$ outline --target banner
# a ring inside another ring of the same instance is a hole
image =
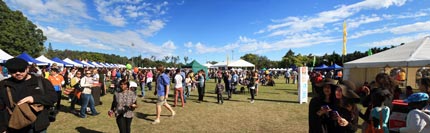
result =
[[[309,78],[308,71],[308,67],[299,67],[298,72],[299,70],[298,81],[298,96],[299,104],[306,103],[307,103],[308,93],[308,84]]]

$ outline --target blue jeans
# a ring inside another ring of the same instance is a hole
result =
[[[183,94],[185,96],[183,96],[185,104],[186,102],[187,95],[185,93],[185,88],[186,90],[185,86],[186,87],[184,82],[182,86],[183,90]]]
[[[95,108],[94,98],[93,98],[92,94],[81,94],[82,105],[80,111],[80,115],[81,117],[85,117],[86,115],[86,109],[89,104],[90,110],[91,108],[91,112],[94,116],[94,114],[97,114],[97,112]]]
[[[145,84],[146,86],[145,82],[141,82],[140,84],[141,90],[141,94],[143,98],[145,95]]]

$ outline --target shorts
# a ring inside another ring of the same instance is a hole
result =
[[[156,104],[157,106],[161,106],[165,104],[166,102],[167,104],[167,99],[165,99],[165,96],[158,96],[157,103]]]

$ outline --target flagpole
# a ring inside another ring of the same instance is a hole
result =
[[[342,66],[344,63],[345,57],[347,53],[346,49],[347,37],[346,21],[347,20],[344,20],[343,27],[343,42],[342,57]]]

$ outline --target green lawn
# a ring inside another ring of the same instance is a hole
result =
[[[193,91],[184,108],[178,107],[172,108],[178,113],[174,118],[168,117],[170,113],[167,109],[163,108],[161,120],[161,123],[156,125],[150,125],[155,118],[155,97],[152,92],[147,92],[146,99],[138,98],[138,107],[135,111],[135,116],[132,122],[132,132],[138,133],[147,132],[308,132],[307,122],[308,114],[308,104],[298,104],[297,100],[298,98],[296,85],[292,84],[285,84],[283,78],[276,80],[276,86],[261,86],[257,97],[254,104],[249,103],[250,94],[234,94],[232,100],[225,100],[223,105],[217,104],[214,89],[215,84],[213,79],[209,80],[206,85],[205,102],[201,103],[196,103],[197,95],[197,90]],[[108,117],[107,113],[110,108],[113,96],[109,94],[101,98],[103,105],[95,107],[101,114],[97,116],[89,116],[84,119],[77,117],[70,113],[60,112],[57,117],[57,121],[53,122],[47,132],[105,132],[118,133],[115,118]],[[169,98],[169,103],[173,105],[173,90]],[[69,106],[69,103],[64,99],[61,104]]]

